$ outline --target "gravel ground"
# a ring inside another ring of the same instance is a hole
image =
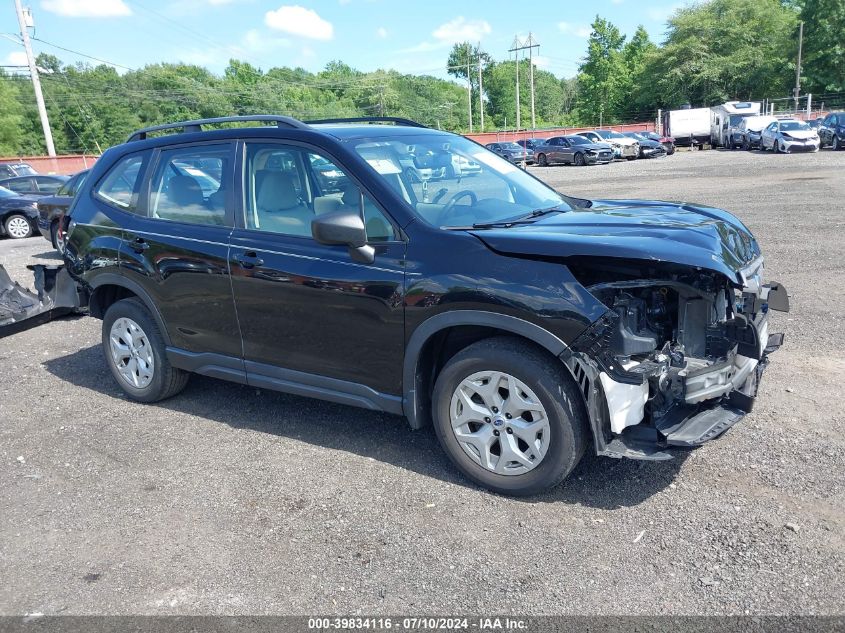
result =
[[[843,413],[845,264],[843,215],[845,153],[784,156],[710,151],[597,167],[532,169],[534,173],[572,195],[686,199],[731,209],[756,233],[768,258],[768,278],[782,281],[791,292],[792,313],[775,316],[773,331],[787,331],[786,345],[772,358],[755,411],[725,436],[676,461],[651,463],[587,457],[564,484],[543,497],[515,500],[494,495],[465,482],[446,461],[430,429],[412,433],[400,418],[194,377],[182,395],[154,406],[128,402],[107,372],[99,349],[100,322],[89,318],[66,318],[0,341],[0,614],[306,614],[310,613],[731,614],[844,614]],[[48,242],[39,237],[20,242],[0,240],[0,260],[18,280],[29,280],[24,265],[49,254]]]

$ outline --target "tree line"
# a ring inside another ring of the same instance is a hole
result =
[[[265,70],[233,58],[221,76],[195,65],[163,63],[121,73],[109,65],[63,64],[55,55],[38,55],[46,106],[59,153],[95,153],[124,140],[133,129],[170,121],[267,112],[303,118],[392,115],[411,118],[428,125],[454,131],[469,131],[467,81],[471,86],[473,124],[477,132],[483,107],[486,130],[514,128],[516,117],[516,61],[496,61],[469,43],[455,44],[447,61],[447,71],[456,81],[384,70],[363,73],[337,60],[316,74],[300,68],[275,67]],[[629,39],[608,18],[596,17],[577,76],[562,79],[541,68],[533,67],[537,127],[593,125],[653,119],[658,108],[671,109],[686,103],[700,107],[733,99],[746,100],[788,96],[795,80],[799,22],[804,21],[802,93],[811,92],[845,102],[845,0],[710,0],[677,10],[669,19],[664,42],[655,44],[641,25]],[[0,72],[0,155],[42,154],[46,150],[29,78]],[[519,60],[521,126],[530,126],[529,60]]]

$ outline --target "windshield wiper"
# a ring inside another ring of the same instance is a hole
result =
[[[473,229],[502,228],[508,228],[515,225],[530,224],[540,217],[555,212],[564,212],[568,209],[560,209],[561,204],[546,208],[536,209],[525,215],[514,218],[494,222],[482,223],[474,223],[472,226]]]

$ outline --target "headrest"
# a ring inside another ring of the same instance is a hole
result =
[[[199,205],[203,204],[203,195],[202,190],[199,184],[193,177],[186,175],[176,175],[169,180],[167,196],[170,202],[177,206],[184,206]]]
[[[260,209],[275,211],[290,209],[299,206],[299,198],[294,185],[293,177],[285,172],[275,171],[268,171],[262,180],[258,191],[257,204]]]

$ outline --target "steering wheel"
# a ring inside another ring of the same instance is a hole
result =
[[[475,205],[478,201],[476,194],[470,190],[461,190],[454,194],[445,205],[441,213],[441,222],[444,222],[453,212],[456,206],[457,201],[464,197],[468,197],[472,200],[470,206]]]

